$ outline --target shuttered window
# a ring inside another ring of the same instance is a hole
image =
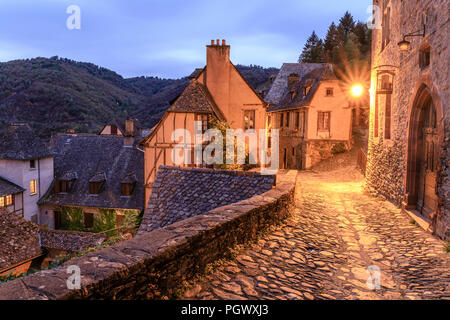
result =
[[[318,112],[318,131],[329,131],[330,129],[330,116],[331,116],[330,112]]]

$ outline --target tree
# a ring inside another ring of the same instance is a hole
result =
[[[328,29],[324,42],[324,61],[328,62],[332,62],[333,60],[334,51],[338,48],[338,33],[337,28],[334,22],[332,22]]]
[[[324,50],[323,41],[319,38],[315,32],[314,30],[312,34],[307,41],[299,58],[299,62],[312,63],[319,63],[323,62],[323,54]]]
[[[358,43],[361,54],[365,57],[370,59],[371,43],[371,31],[367,26],[367,24],[360,22],[358,22],[355,27],[354,32],[355,35]]]
[[[347,40],[349,35],[355,31],[355,21],[352,15],[347,11],[344,15],[340,20],[337,29],[339,40],[344,45]]]

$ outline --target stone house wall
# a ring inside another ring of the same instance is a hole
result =
[[[46,157],[48,158],[35,159],[35,168],[30,168],[30,160],[0,160],[0,176],[18,185],[25,189],[21,197],[17,197],[16,201],[23,201],[23,215],[25,219],[38,223],[39,212],[38,201],[48,190],[53,180],[54,171],[53,164],[53,157]],[[30,180],[36,180],[36,194],[30,194]],[[22,207],[22,203],[20,203],[18,207]]]
[[[62,216],[62,228],[66,230],[88,232],[100,232],[118,228],[117,222],[121,220],[121,225],[134,226],[129,229],[134,228],[132,232],[136,232],[136,228],[141,211],[137,210],[127,209],[94,208],[84,207],[72,207],[56,206],[42,205],[40,207],[41,225],[46,226],[51,229],[55,229],[55,211],[61,212]],[[94,229],[86,229],[84,226],[84,213],[90,213],[94,214]],[[107,235],[113,235],[114,232],[109,234]],[[118,218],[118,216],[122,216],[122,218]]]
[[[436,188],[439,199],[438,212],[431,223],[434,232],[445,239],[450,236],[448,229],[450,222],[450,201],[449,192],[450,188],[449,167],[450,116],[448,102],[450,98],[448,88],[448,63],[450,56],[448,34],[449,2],[445,0],[402,1],[398,0],[385,1],[376,0],[372,3],[381,8],[390,8],[390,19],[389,42],[383,49],[382,42],[383,29],[373,29],[372,56],[371,97],[369,144],[366,180],[366,189],[373,194],[381,195],[399,205],[403,204],[407,207],[408,197],[408,164],[411,159],[408,155],[411,150],[411,145],[408,141],[412,124],[411,119],[416,98],[424,86],[429,89],[436,109],[439,140],[438,178]],[[391,73],[393,86],[391,104],[392,111],[390,126],[392,135],[386,138],[386,126],[390,123],[386,119],[386,109],[385,96],[381,94],[377,105],[376,100],[378,78],[381,73]],[[426,36],[406,38],[412,44],[407,52],[401,52],[397,43],[402,40],[403,35],[423,29],[422,24],[424,13],[426,17]],[[431,64],[424,69],[419,66],[420,49],[431,47]],[[376,113],[374,109],[378,105],[378,137],[375,136]]]

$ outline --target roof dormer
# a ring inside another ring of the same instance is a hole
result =
[[[95,195],[100,194],[103,190],[106,183],[106,174],[103,172],[97,172],[89,181],[89,194],[91,195]]]

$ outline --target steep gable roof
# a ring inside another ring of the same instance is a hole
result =
[[[172,104],[168,111],[175,112],[184,112],[207,113],[211,113],[216,115],[219,119],[224,120],[225,118],[223,114],[218,107],[215,102],[208,90],[205,86],[194,79],[190,83],[176,100]]]
[[[8,128],[0,137],[0,159],[15,160],[26,160],[50,157],[52,155],[47,146],[33,131],[27,124],[11,124]]]
[[[4,269],[31,258],[38,256],[42,253],[39,242],[39,227],[16,214],[8,212],[5,208],[0,208],[0,269]]]
[[[143,210],[145,201],[144,184],[144,153],[134,147],[124,147],[124,137],[83,134],[57,134],[52,137],[50,145],[55,154],[54,164],[55,170],[55,176],[57,180],[63,180],[73,179],[74,183],[69,193],[55,193],[55,188],[53,184],[38,203],[54,205],[105,208]],[[121,183],[131,172],[135,174],[137,182],[132,195],[128,197],[121,197]],[[89,195],[89,182],[106,181],[101,193],[95,196]]]
[[[284,63],[265,98],[265,100],[272,106],[267,109],[268,112],[295,108],[309,105],[321,81],[337,79],[335,75],[331,64],[319,63]],[[295,74],[299,76],[299,82],[293,88],[289,88],[288,81],[289,76]],[[303,88],[306,86],[310,86],[310,92],[305,96],[303,96]],[[291,90],[295,90],[297,93],[294,99],[291,98]]]

